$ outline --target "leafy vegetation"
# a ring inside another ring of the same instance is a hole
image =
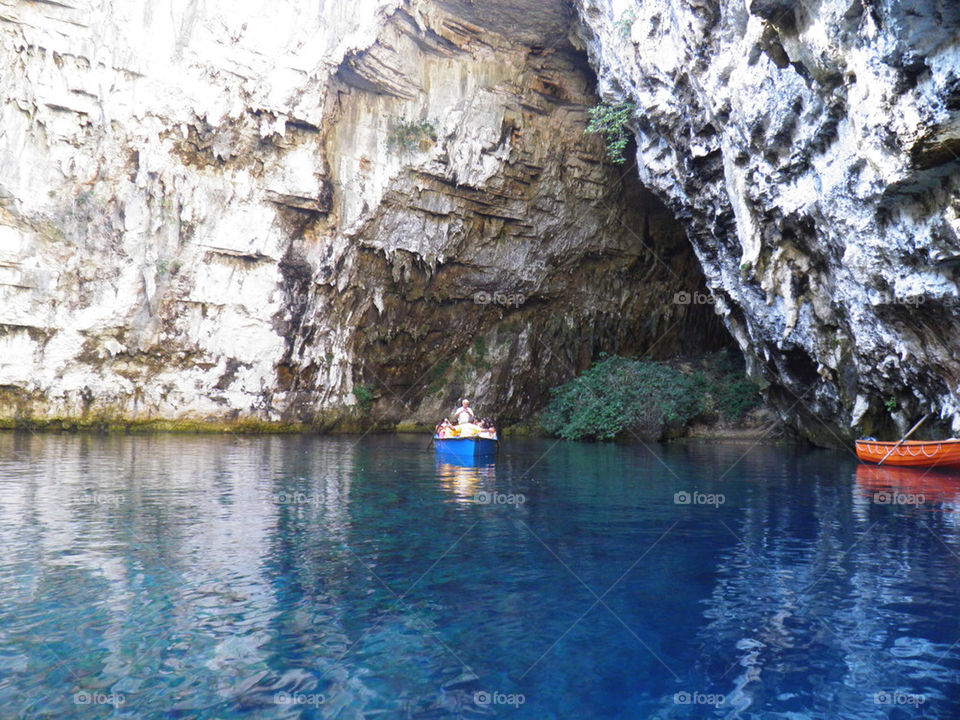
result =
[[[411,151],[416,148],[425,149],[431,143],[436,141],[436,131],[433,124],[428,121],[418,123],[402,120],[392,127],[388,140],[389,146],[394,149],[401,149],[407,151]]]
[[[374,396],[372,388],[361,384],[359,384],[354,386],[353,391],[352,391],[359,407],[364,413],[369,412],[372,406]]]
[[[445,375],[453,363],[445,360],[437,363],[430,369],[427,375],[428,386],[427,393],[432,394],[436,393],[443,389],[445,382]]]
[[[629,37],[634,23],[637,17],[637,13],[635,8],[631,8],[624,12],[614,24],[623,38]]]
[[[482,335],[478,335],[474,340],[473,351],[474,364],[477,369],[483,370],[487,370],[491,368],[491,364],[486,358],[488,349],[487,347],[486,340]]]
[[[745,375],[742,358],[725,349],[703,358],[703,374],[705,378],[705,404],[708,413],[713,413],[725,420],[737,421],[761,403],[760,387]]]
[[[712,390],[719,413],[726,419],[739,420],[748,412],[760,403],[759,388],[756,383],[742,375],[723,378],[720,382],[715,383]]]
[[[759,387],[744,375],[735,358],[725,351],[704,358],[702,371],[685,372],[660,362],[611,356],[602,359],[577,378],[551,391],[552,399],[541,416],[541,425],[546,431],[565,439],[589,439],[608,440],[624,435],[652,438],[660,438],[681,428],[697,417],[737,421],[760,403]]]
[[[540,421],[546,431],[566,439],[612,439],[627,430],[648,437],[659,437],[668,425],[682,426],[702,410],[702,393],[696,380],[664,364],[645,360],[634,360],[616,356],[611,356],[598,362],[576,379],[552,391],[552,398]]]
[[[155,267],[157,276],[168,275],[176,275],[182,267],[182,263],[179,260],[169,261],[165,259],[161,259],[156,262]]]
[[[77,193],[75,200],[75,204],[81,207],[88,204],[93,197],[93,189],[84,189]]]
[[[602,103],[589,110],[590,122],[585,130],[586,133],[602,134],[605,136],[607,157],[615,164],[623,164],[625,160],[624,152],[627,146],[630,136],[628,126],[636,109],[636,105],[631,102],[622,102],[615,104]]]

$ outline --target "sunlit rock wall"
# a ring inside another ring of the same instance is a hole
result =
[[[943,0],[661,0],[578,0],[583,37],[606,99],[635,101],[638,175],[684,221],[728,327],[753,360],[754,369],[772,382],[771,397],[808,435],[833,444],[862,432],[895,434],[932,409],[935,413],[924,429],[932,435],[960,431],[960,307],[955,269],[960,261],[960,4]]]
[[[600,351],[647,352],[655,356],[716,347],[725,337],[712,307],[673,303],[675,293],[695,291],[704,282],[681,225],[627,170],[604,162],[601,141],[583,134],[595,82],[584,53],[571,42],[574,8],[565,2],[413,2],[358,0],[316,3],[170,0],[0,0],[0,347],[0,421],[254,421],[334,423],[346,409],[367,421],[432,420],[461,394],[478,395],[482,410],[510,420],[541,401],[548,386],[570,377]]]

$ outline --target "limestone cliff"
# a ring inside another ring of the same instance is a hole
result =
[[[809,435],[834,444],[860,432],[895,432],[932,409],[931,435],[960,431],[960,319],[956,273],[960,257],[960,5],[949,0],[667,0],[578,0],[583,38],[608,100],[636,102],[635,130],[639,176],[685,223],[725,322],[753,362],[754,371],[771,381],[771,399]]]
[[[352,405],[373,421],[432,420],[462,393],[479,394],[484,408],[512,419],[542,400],[547,387],[571,376],[600,351],[649,352],[655,356],[714,347],[725,338],[712,306],[674,303],[675,294],[705,289],[683,227],[629,170],[605,163],[601,141],[584,135],[587,108],[596,103],[594,75],[572,30],[577,20],[572,6],[559,0],[505,2],[367,0],[263,3],[183,0],[0,0],[0,256],[0,422],[334,422]]]

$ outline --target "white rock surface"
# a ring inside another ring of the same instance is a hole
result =
[[[929,424],[931,432],[960,432],[960,303],[953,265],[937,261],[960,256],[960,11],[957,3],[828,0],[578,0],[582,35],[608,101],[634,101],[638,175],[685,222],[713,293],[723,300],[726,324],[753,361],[754,370],[771,381],[771,398],[811,436],[833,444],[861,432],[893,432],[932,409],[940,421]]]
[[[481,9],[468,0],[401,3],[395,0],[254,3],[247,0],[0,0],[0,154],[0,421],[326,421],[328,412],[354,404],[357,385],[372,391],[374,407],[385,419],[430,418],[462,392],[487,393],[489,402],[518,413],[549,386],[583,367],[597,350],[675,349],[686,328],[706,328],[705,345],[717,342],[719,325],[701,308],[671,306],[670,297],[702,282],[681,231],[658,202],[604,163],[599,141],[583,136],[587,107],[596,102],[585,58],[569,44],[570,6],[559,0],[520,3],[492,0]],[[666,273],[650,248],[671,256]],[[478,291],[494,300],[479,306],[472,301]]]
[[[0,78],[0,190],[3,208],[0,212],[0,382],[19,411],[34,416],[80,416],[85,400],[128,417],[222,416],[225,407],[243,412],[259,401],[285,343],[270,325],[280,307],[278,262],[289,244],[270,199],[285,195],[315,201],[322,195],[318,142],[282,147],[291,127],[320,123],[330,77],[348,53],[371,44],[396,1],[364,0],[349,3],[239,2],[68,0],[61,2],[0,2],[3,74]],[[274,143],[252,158],[245,133],[254,122]],[[233,381],[216,390],[229,358],[242,366]]]

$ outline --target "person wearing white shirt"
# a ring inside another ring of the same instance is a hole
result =
[[[469,400],[463,398],[461,406],[455,409],[452,415],[456,424],[459,425],[473,422],[475,416],[473,411],[469,406]]]

